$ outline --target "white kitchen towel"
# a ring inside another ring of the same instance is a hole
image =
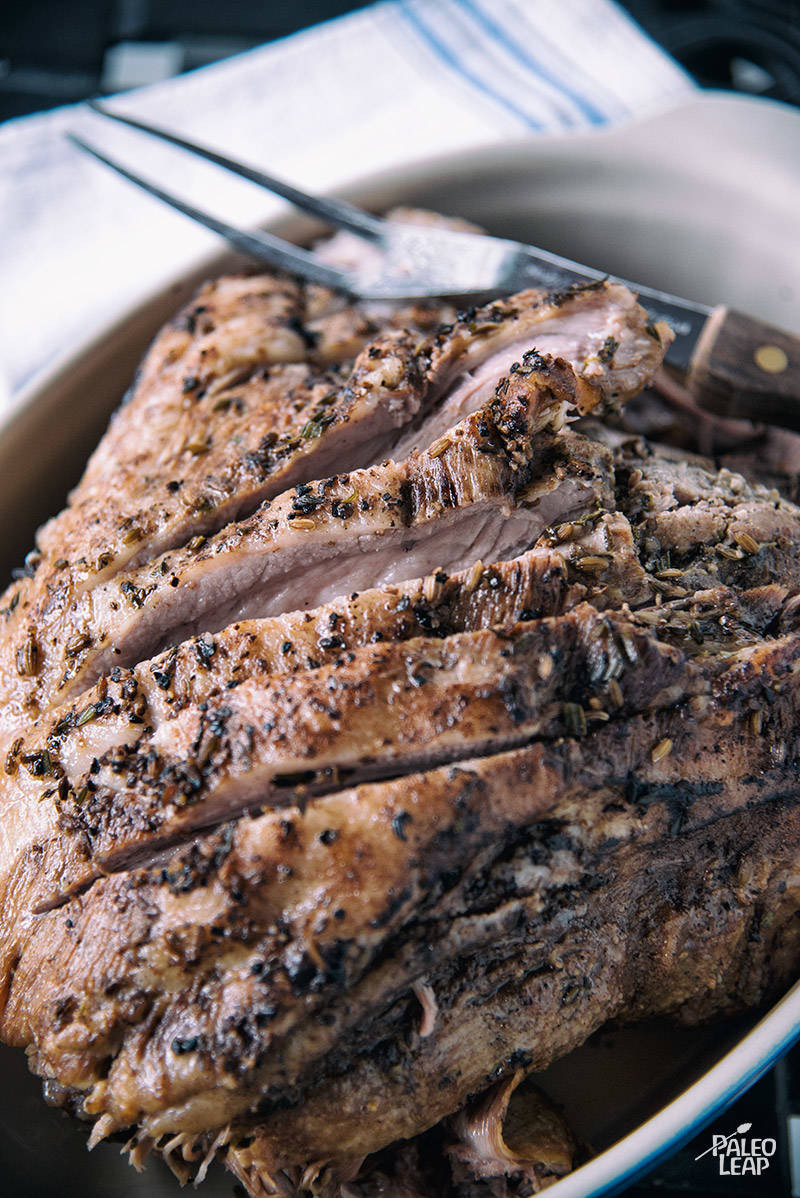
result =
[[[453,151],[481,147],[529,135],[590,128],[635,117],[678,100],[693,90],[691,79],[610,0],[389,0],[203,69],[125,94],[117,102],[119,109],[171,127],[311,189],[325,190],[368,172]],[[265,193],[109,122],[79,105],[8,122],[0,130],[0,411],[14,391],[35,373],[215,245],[213,236],[162,206],[71,147],[63,135],[70,128],[234,223],[255,223],[273,216],[281,205]]]

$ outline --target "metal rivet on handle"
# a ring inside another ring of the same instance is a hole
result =
[[[766,344],[758,347],[754,354],[754,359],[759,368],[768,373],[775,374],[783,372],[788,367],[788,358],[784,350],[774,345]]]

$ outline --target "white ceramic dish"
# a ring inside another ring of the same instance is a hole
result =
[[[532,241],[599,267],[709,303],[727,302],[800,334],[800,113],[768,102],[713,95],[626,127],[588,135],[531,140],[470,155],[417,164],[352,185],[346,196],[378,210],[402,201],[462,215],[499,232]],[[795,988],[754,1027],[752,1019],[707,1029],[676,1032],[655,1024],[598,1037],[547,1072],[547,1089],[563,1101],[581,1133],[601,1150],[598,1156],[548,1191],[556,1198],[580,1198],[615,1191],[696,1131],[775,1060],[800,1031],[800,988]],[[62,504],[152,335],[204,277],[238,263],[233,255],[219,254],[145,300],[81,348],[52,367],[19,396],[0,429],[0,515],[5,533],[0,566],[5,574],[30,546],[36,526]],[[56,1174],[59,1194],[161,1197],[175,1193],[175,1182],[156,1165],[140,1178],[119,1160],[112,1145],[102,1145],[89,1160],[82,1151],[80,1135],[40,1103],[38,1082],[24,1075],[22,1055],[1,1050],[6,1083],[0,1092],[0,1170],[4,1195],[51,1195]],[[315,231],[310,223],[289,217],[275,228],[300,239]],[[218,1175],[204,1187],[209,1198],[230,1193],[230,1183]],[[614,1093],[608,1088],[609,1053],[613,1053]]]

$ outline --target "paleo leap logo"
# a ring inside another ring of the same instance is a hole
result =
[[[752,1123],[743,1123],[727,1136],[712,1134],[712,1145],[694,1159],[698,1161],[710,1154],[717,1159],[720,1176],[740,1176],[749,1175],[760,1176],[768,1168],[777,1146],[774,1138],[745,1138],[745,1134],[751,1130]]]

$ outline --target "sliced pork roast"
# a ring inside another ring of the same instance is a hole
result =
[[[462,438],[481,439],[478,422],[466,418],[493,403],[497,384],[515,364],[523,377],[526,353],[539,341],[573,362],[580,375],[577,386],[570,370],[552,380],[559,393],[552,400],[543,379],[529,428],[561,419],[574,407],[583,413],[626,398],[656,370],[671,334],[647,324],[645,313],[626,289],[616,285],[592,286],[555,297],[530,292],[470,313],[426,338],[411,330],[388,332],[364,350],[343,380],[298,364],[265,381],[260,360],[255,390],[239,412],[217,385],[231,376],[234,363],[278,350],[253,340],[258,314],[282,347],[287,320],[298,318],[285,293],[296,286],[275,281],[263,296],[249,279],[218,284],[217,308],[203,295],[217,320],[204,334],[205,311],[186,332],[184,319],[156,340],[134,397],[120,410],[67,509],[45,529],[40,539],[43,552],[29,556],[29,573],[5,596],[6,636],[0,646],[0,685],[10,704],[4,711],[4,729],[35,711],[54,684],[82,685],[75,672],[89,645],[113,637],[120,660],[131,660],[121,633],[93,605],[120,604],[123,613],[153,591],[151,575],[186,594],[197,589],[189,574],[227,544],[225,561],[235,569],[227,583],[213,569],[180,625],[130,651],[141,658],[165,641],[187,635],[196,618],[207,631],[233,619],[247,601],[236,602],[241,593],[261,584],[251,554],[234,551],[233,542],[261,529],[271,532],[257,553],[262,558],[284,539],[275,523],[284,507],[300,525],[320,503],[309,480],[321,480],[346,540],[365,540],[344,516],[356,505],[360,518],[385,495],[396,514],[408,507],[405,497],[449,486],[458,505],[464,488],[439,479],[451,456],[432,469],[412,456],[412,443],[440,455],[448,442],[438,432],[457,424]],[[392,450],[399,428],[414,426],[396,460],[408,464],[405,472],[381,468],[368,474],[352,469],[380,462]],[[400,573],[365,575],[360,587],[391,577],[410,577],[440,563],[403,563]],[[501,544],[487,533],[473,556],[512,552],[522,544]],[[227,613],[208,615],[209,588],[230,594]],[[206,384],[200,405],[183,390],[185,377]],[[118,457],[121,476],[111,497],[105,480]],[[228,522],[257,508],[255,524]],[[285,607],[308,600],[287,595],[275,601]],[[142,629],[162,604],[151,599]],[[285,501],[270,512],[265,504],[281,492]],[[206,546],[204,533],[223,526],[223,531]],[[311,552],[314,538],[305,536],[301,556]],[[302,492],[290,500],[286,487],[299,484]],[[135,563],[147,563],[145,582],[137,574]],[[249,581],[238,577],[247,556]],[[163,552],[175,545],[183,550],[174,558]],[[337,594],[330,567],[328,596]],[[195,554],[188,575],[179,570]],[[469,465],[458,464],[456,473],[464,477]]]
[[[497,384],[497,395],[428,450],[405,459],[304,484],[265,503],[247,520],[231,523],[212,537],[202,538],[64,601],[62,591],[48,592],[37,634],[29,625],[15,655],[9,638],[5,646],[6,728],[28,704],[39,706],[80,691],[115,664],[126,665],[199,631],[216,631],[234,620],[312,606],[348,591],[425,574],[438,567],[461,569],[476,560],[514,554],[533,543],[547,525],[611,503],[611,457],[601,446],[577,436],[545,435],[570,404],[594,404],[599,392],[579,380],[565,362],[536,358]],[[19,655],[28,653],[35,664],[21,674]]]
[[[91,1142],[124,1133],[134,1165],[159,1152],[184,1182],[221,1158],[250,1195],[434,1198],[531,1193],[571,1169],[577,1148],[563,1120],[529,1078],[610,1020],[664,1014],[691,1021],[757,1004],[796,976],[800,950],[797,859],[800,848],[800,509],[754,480],[628,435],[603,419],[653,378],[670,338],[619,284],[592,285],[555,296],[527,292],[457,316],[443,304],[373,309],[284,277],[255,274],[209,283],[159,336],[64,512],[49,523],[2,605],[0,1035],[25,1048],[50,1097],[91,1123]]]

